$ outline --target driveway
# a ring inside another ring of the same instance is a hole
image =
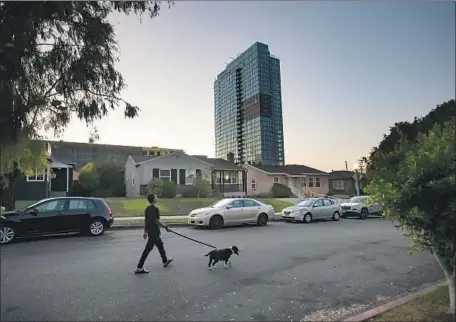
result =
[[[443,275],[430,254],[408,255],[408,243],[392,225],[383,219],[353,220],[334,222],[319,222],[310,224],[272,223],[265,227],[247,227],[229,228],[213,231],[190,228],[175,228],[178,232],[222,248],[235,244],[241,249],[241,255],[232,259],[233,268],[208,271],[206,254],[210,249],[167,232],[162,232],[167,251],[176,260],[165,270],[161,265],[158,253],[154,249],[145,265],[152,272],[147,275],[134,275],[133,271],[144,245],[141,230],[118,231],[108,232],[100,238],[78,237],[51,238],[21,242],[1,248],[1,305],[2,321],[54,321],[58,320],[87,321],[139,321],[164,320],[169,321],[198,320],[202,321],[299,320],[305,317],[310,320],[334,319],[338,314],[347,313],[442,279]]]

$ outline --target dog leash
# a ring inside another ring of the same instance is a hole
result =
[[[214,246],[200,241],[194,239],[181,234],[176,232],[173,230],[169,228],[168,229],[167,231],[171,232],[179,236],[187,239],[200,244],[216,249],[218,248]]]

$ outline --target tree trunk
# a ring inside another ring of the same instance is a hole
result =
[[[7,187],[4,187],[0,189],[0,205],[5,207],[7,211],[8,210],[14,210],[15,208],[15,186],[17,179],[19,175],[19,172],[16,168],[15,171],[7,175],[7,179],[9,183]]]
[[[437,261],[442,268],[446,277],[448,285],[449,293],[450,304],[448,313],[452,316],[452,321],[455,322],[456,320],[456,278],[455,279],[456,272],[454,262],[454,260],[445,258],[439,256],[434,252],[435,257]]]

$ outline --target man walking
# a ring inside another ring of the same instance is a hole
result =
[[[160,254],[164,267],[166,267],[172,262],[173,258],[167,258],[163,243],[160,237],[161,233],[160,230],[160,226],[164,227],[168,231],[169,231],[168,227],[164,225],[159,221],[160,217],[159,210],[155,205],[157,201],[157,198],[155,194],[148,194],[147,197],[148,202],[150,203],[145,210],[145,227],[144,231],[143,238],[148,240],[135,271],[136,274],[142,274],[150,272],[143,267],[146,259],[153,247],[156,246]]]

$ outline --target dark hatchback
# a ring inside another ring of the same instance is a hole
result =
[[[42,200],[31,205],[22,210],[9,211],[1,213],[0,222],[0,245],[10,243],[20,237],[61,233],[78,232],[87,233],[93,236],[101,236],[105,231],[111,227],[114,221],[111,209],[104,200],[99,198],[77,197],[60,197],[58,198],[51,198]]]

